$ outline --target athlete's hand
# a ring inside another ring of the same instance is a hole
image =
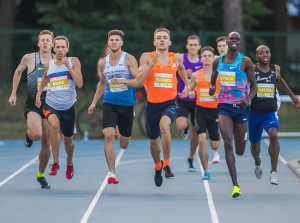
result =
[[[93,113],[96,106],[96,105],[92,103],[89,107],[88,110],[88,114],[92,114]]]
[[[188,97],[192,99],[196,98],[195,97],[195,91],[191,91],[188,93]]]
[[[158,51],[157,52],[156,50],[154,55],[151,63],[153,64],[151,65],[155,65],[158,59],[161,55]]]
[[[294,95],[295,96],[291,97],[292,103],[294,105],[297,107],[299,106],[299,99]]]
[[[36,95],[36,100],[35,104],[39,109],[41,107],[41,103],[40,96]]]
[[[186,98],[188,95],[190,91],[190,86],[186,86],[188,87],[185,87],[183,91],[181,92],[183,93],[178,93],[179,97],[182,98]]]
[[[118,84],[122,84],[122,81],[125,79],[113,78],[110,80],[114,85]]]
[[[16,101],[17,99],[15,95],[11,95],[9,99],[9,102],[11,106],[15,106],[16,105]]]
[[[239,104],[239,106],[243,109],[245,109],[248,105],[248,101],[246,100],[242,100]]]
[[[63,57],[65,58],[62,58],[62,62],[68,69],[70,66],[70,65],[67,57]]]
[[[215,101],[218,101],[218,93],[217,95],[216,93],[212,96]]]
[[[213,85],[209,84],[209,95],[212,96],[215,94],[216,89],[216,85]]]
[[[192,73],[193,73],[191,69],[187,69],[186,71],[187,73],[187,75],[190,79],[192,75]]]

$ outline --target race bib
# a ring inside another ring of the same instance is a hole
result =
[[[258,86],[257,93],[257,97],[262,98],[274,98],[275,89],[274,84],[263,84],[259,83],[257,84]]]
[[[172,88],[172,84],[173,76],[172,74],[156,73],[154,75],[154,87],[168,88]]]
[[[213,97],[209,95],[209,89],[204,89],[200,88],[200,94],[199,101],[215,101]]]
[[[60,77],[52,78],[50,81],[50,87],[51,91],[55,91],[64,90],[69,88],[67,76],[62,76]]]
[[[37,90],[39,90],[42,78],[40,77],[41,78],[37,78]],[[43,91],[47,91],[47,90],[49,86],[49,82],[47,85],[43,90]]]
[[[124,84],[116,84],[116,85],[110,82],[109,84],[109,88],[111,92],[119,92],[126,91],[128,90],[128,86]]]
[[[236,84],[236,72],[230,72],[221,71],[219,72],[219,76],[220,84],[223,86],[235,86]]]

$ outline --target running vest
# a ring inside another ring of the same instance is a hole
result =
[[[199,61],[195,63],[191,63],[188,58],[188,53],[184,53],[183,56],[183,65],[184,65],[186,70],[190,69],[193,73],[194,72],[198,70],[203,68],[203,65],[201,61],[201,55],[199,55]],[[184,82],[181,77],[182,76],[178,75],[178,92],[180,93],[184,90],[185,86]],[[188,97],[184,98],[180,98],[180,95],[179,97],[178,93],[176,97],[182,100],[187,101],[196,101],[196,98],[191,99],[191,98]],[[189,84],[191,84],[191,80],[189,76],[188,78]]]
[[[120,84],[114,85],[111,81],[112,78],[133,79],[133,77],[129,69],[125,64],[125,58],[127,54],[127,53],[122,51],[122,53],[119,60],[117,64],[112,66],[110,63],[110,55],[106,55],[105,69],[104,67],[103,73],[107,81],[106,86],[104,97],[104,103],[109,103],[117,105],[128,106],[133,106],[136,104],[135,89],[135,88],[128,86],[124,84]]]
[[[32,72],[27,75],[27,83],[28,87],[27,96],[27,100],[31,100],[34,104],[36,99],[36,94],[39,88],[41,81],[42,78],[44,74],[44,66],[41,62],[40,58],[40,54],[41,53],[37,52],[35,54],[35,68]],[[41,101],[43,105],[45,101],[45,99],[47,87],[45,87],[45,88],[41,95]],[[52,54],[52,58],[56,59],[55,58],[55,54]]]
[[[159,59],[153,67],[149,75],[144,83],[144,86],[146,90],[147,96],[148,101],[152,103],[159,103],[171,100],[175,98],[177,94],[177,79],[176,75],[177,69],[177,65],[176,61],[175,54],[171,52],[168,52],[169,58],[169,62],[168,66],[165,67],[160,64]],[[150,52],[151,59],[151,61],[153,57],[155,53],[156,52]]]
[[[262,114],[267,113],[272,111],[276,111],[278,107],[277,102],[277,97],[276,78],[276,74],[275,67],[273,64],[269,64],[270,69],[269,72],[265,73],[260,70],[255,66],[255,70],[254,72],[256,79],[258,88],[257,91],[256,95],[254,97],[251,102],[250,111],[252,113],[258,114]]]
[[[60,66],[56,66],[54,63],[54,59],[52,59],[49,63],[49,69],[47,73],[48,81],[48,87],[46,100],[46,104],[47,104],[51,107],[57,110],[66,110],[72,107],[76,100],[77,95],[75,90],[76,86],[73,80],[70,72],[66,66],[64,64]],[[71,57],[68,57],[68,61],[71,67],[72,67]]]
[[[207,82],[204,77],[203,74],[203,69],[200,69],[198,72],[197,91],[196,93],[197,97],[196,104],[199,106],[209,108],[217,108],[219,101],[215,101],[212,96],[209,95],[209,86],[210,82]],[[220,88],[219,77],[216,82],[216,94],[219,94],[220,92]]]
[[[218,99],[219,97],[219,103],[236,104],[240,103],[241,101],[246,99],[248,95],[248,91],[247,82],[248,78],[246,73],[240,70],[240,66],[242,61],[243,55],[242,53],[238,53],[237,57],[234,63],[232,64],[224,64],[222,60],[223,58],[226,54],[221,55],[219,58],[219,62],[217,70],[221,87],[220,93]]]

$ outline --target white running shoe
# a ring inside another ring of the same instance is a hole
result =
[[[108,184],[118,184],[119,182],[119,181],[116,176],[116,175],[110,172],[108,178]]]
[[[255,173],[257,179],[261,179],[262,175],[262,169],[260,165],[255,165],[254,169],[254,173]]]
[[[278,177],[276,172],[274,171],[273,171],[270,176],[270,183],[276,185],[278,185]]]
[[[220,161],[220,156],[218,152],[214,152],[214,154],[213,158],[212,163],[219,163]]]

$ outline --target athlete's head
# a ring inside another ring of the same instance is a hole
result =
[[[64,57],[65,57],[69,50],[69,42],[67,37],[63,36],[58,36],[54,38],[54,51],[56,55],[56,57],[59,61],[60,60]]]
[[[198,54],[198,50],[199,51],[201,47],[200,42],[200,38],[196,35],[192,35],[188,36],[187,40],[186,49],[187,49],[189,54],[194,55]]]
[[[53,39],[54,37],[53,32],[52,32],[48,30],[44,30],[42,31],[41,31],[38,37],[38,48],[39,46],[40,50],[45,51],[51,51],[51,50],[53,46]]]
[[[154,35],[154,41],[153,43],[157,50],[168,50],[169,46],[171,45],[170,36],[170,31],[168,29],[164,28],[159,28],[155,30]]]
[[[217,49],[220,55],[223,55],[221,54],[227,53],[228,47],[227,43],[226,45],[227,37],[225,36],[221,36],[217,38],[216,41],[217,45]]]
[[[116,52],[122,48],[123,42],[124,32],[120,30],[110,30],[108,34],[108,39],[107,44],[112,52]]]
[[[259,63],[265,65],[269,64],[269,63],[271,59],[271,55],[270,50],[267,46],[264,45],[260,45],[260,46],[256,48],[256,59],[258,62]]]
[[[214,48],[210,46],[206,46],[201,49],[201,61],[205,67],[205,65],[211,65],[212,65],[212,64],[214,60]]]
[[[239,48],[241,43],[240,40],[240,34],[237,32],[233,32],[229,33],[227,40],[227,44],[229,49],[233,51],[237,51]]]

